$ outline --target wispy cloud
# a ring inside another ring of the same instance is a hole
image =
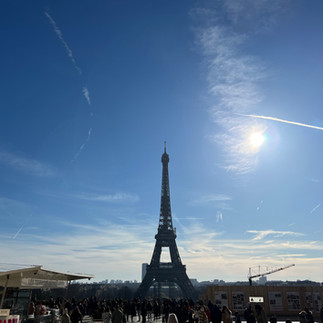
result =
[[[240,114],[241,116],[255,118],[268,120],[285,123],[299,126],[304,127],[320,130],[323,130],[323,127],[316,126],[302,123],[293,121],[290,121],[274,117],[266,116],[254,115]]]
[[[255,234],[255,237],[251,240],[260,240],[265,238],[270,235],[272,235],[275,237],[280,237],[288,235],[289,236],[301,236],[305,234],[295,232],[287,231],[283,231],[265,230],[261,231],[253,230],[249,230],[246,232],[250,233]]]
[[[135,202],[139,201],[139,197],[137,194],[123,193],[117,193],[113,194],[100,195],[96,194],[82,194],[74,196],[79,199],[91,201],[104,202],[112,203],[131,202]]]
[[[113,222],[106,223],[99,226],[96,223],[92,225],[83,225],[76,223],[65,222],[61,224],[69,227],[69,233],[65,235],[60,233],[41,235],[20,234],[18,239],[11,240],[7,243],[8,249],[2,248],[0,252],[1,259],[6,259],[6,261],[15,263],[14,259],[18,258],[20,262],[31,263],[39,263],[39,255],[41,255],[41,261],[42,265],[54,269],[75,272],[80,272],[80,264],[82,264],[82,272],[92,273],[99,279],[129,279],[129,272],[134,273],[134,278],[140,277],[140,264],[144,262],[148,262],[153,246],[153,241],[145,238],[152,229],[148,224],[137,220],[137,226],[119,225]],[[105,268],[106,260],[110,262],[109,269]],[[4,238],[0,236],[0,241]],[[25,244],[25,248],[21,248]]]
[[[219,222],[223,222],[223,215],[221,211],[218,211],[217,213],[216,220],[217,224]]]
[[[223,2],[215,2],[213,9],[197,8],[192,14],[200,23],[195,30],[197,42],[204,59],[210,92],[214,97],[216,101],[210,109],[212,119],[219,127],[219,132],[210,136],[223,150],[223,162],[220,166],[229,171],[241,174],[249,173],[254,170],[258,163],[257,154],[260,149],[251,149],[248,139],[252,131],[263,131],[260,127],[250,120],[243,120],[234,113],[242,113],[246,114],[258,107],[263,98],[262,90],[260,86],[261,82],[268,74],[267,66],[258,57],[248,54],[245,50],[241,50],[248,42],[251,36],[261,30],[268,32],[272,26],[281,9],[278,1],[234,1],[230,0]]]
[[[44,177],[51,177],[59,175],[58,171],[49,165],[36,160],[20,156],[4,151],[0,151],[0,163],[4,164],[12,168],[22,172],[33,176]]]
[[[209,203],[218,202],[223,202],[232,200],[233,199],[229,196],[224,194],[209,194],[207,195],[203,195],[194,200],[190,202],[193,205],[205,204]]]
[[[279,16],[286,11],[288,2],[284,2],[277,0],[264,0],[260,1],[246,0],[226,0],[224,3],[228,18],[232,23],[235,26],[241,30],[247,31],[251,31],[255,33],[259,33],[270,32],[277,22]]]
[[[0,248],[0,258],[13,263],[18,259],[23,263],[39,263],[39,255],[42,255],[42,265],[54,269],[75,272],[79,272],[81,263],[82,272],[94,274],[97,280],[110,279],[140,279],[141,263],[150,261],[151,255],[156,241],[150,233],[156,231],[156,223],[137,216],[135,222],[127,224],[120,224],[107,220],[98,222],[94,217],[90,225],[65,220],[60,223],[56,223],[55,227],[60,225],[68,228],[67,233],[48,232],[38,231],[39,235],[29,234],[27,230],[23,230],[16,239],[10,239],[5,235],[0,236],[0,242],[6,239],[6,248]],[[248,268],[259,264],[274,266],[279,266],[288,263],[296,263],[297,271],[290,274],[287,279],[305,279],[309,277],[319,280],[321,276],[320,269],[323,265],[323,258],[319,256],[323,250],[322,244],[311,241],[300,240],[298,235],[286,233],[285,231],[270,231],[278,235],[288,235],[289,241],[283,239],[271,240],[229,239],[214,231],[210,232],[210,227],[198,221],[187,221],[182,231],[177,242],[182,261],[188,268],[189,276],[202,280],[221,278],[227,280],[246,279]],[[310,255],[313,250],[318,256]],[[106,268],[106,261],[111,264]],[[216,276],[213,275],[216,268]],[[233,262],[237,265],[232,267]]]

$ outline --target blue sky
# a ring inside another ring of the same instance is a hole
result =
[[[1,66],[0,169],[1,270],[14,264],[39,265],[58,270],[94,274],[96,281],[107,279],[141,280],[141,263],[150,261],[155,242],[159,215],[163,144],[165,139],[170,157],[169,172],[173,221],[177,231],[177,245],[189,276],[200,280],[223,279],[228,281],[247,280],[249,267],[264,266],[277,267],[295,264],[293,268],[271,275],[268,279],[310,279],[320,281],[323,264],[322,218],[323,204],[322,188],[323,92],[323,38],[322,3],[318,1],[235,0],[219,1],[36,1],[30,2],[13,0],[0,3]]]

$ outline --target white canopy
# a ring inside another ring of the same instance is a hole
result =
[[[84,279],[90,279],[94,277],[93,275],[77,274],[60,272],[42,268],[42,266],[35,266],[32,267],[2,272],[0,272],[0,286],[9,287],[15,287],[28,289],[51,288],[60,288],[66,287],[69,281]]]

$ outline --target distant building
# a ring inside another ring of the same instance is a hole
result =
[[[196,286],[200,283],[196,280],[198,279],[191,278],[190,281],[191,281],[193,286]]]
[[[218,285],[223,285],[226,283],[222,280],[214,279],[213,282],[213,284]]]
[[[258,285],[266,285],[267,281],[267,280],[266,276],[261,276],[263,277],[260,277],[258,281]]]

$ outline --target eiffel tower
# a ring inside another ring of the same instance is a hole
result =
[[[170,199],[169,179],[168,170],[169,156],[166,152],[166,143],[165,141],[164,152],[161,159],[163,167],[162,174],[161,203],[158,231],[155,236],[156,242],[151,261],[149,265],[147,265],[145,276],[141,284],[136,292],[136,297],[144,298],[152,285],[157,283],[160,295],[160,287],[163,282],[171,286],[177,284],[181,290],[184,297],[188,299],[196,299],[197,295],[193,286],[186,273],[186,266],[182,264],[175,240],[176,238],[176,228],[173,228]],[[161,262],[160,259],[163,246],[169,248],[171,262]]]

